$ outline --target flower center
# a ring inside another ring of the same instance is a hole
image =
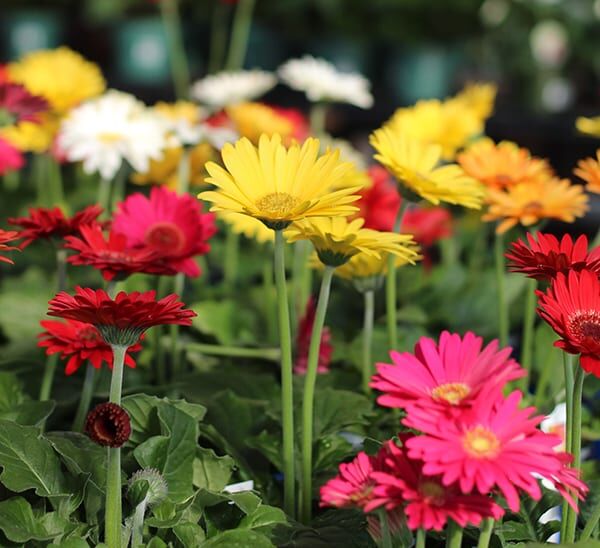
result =
[[[596,310],[590,310],[588,311],[578,311],[569,318],[568,325],[569,331],[579,342],[600,344],[600,312]]]
[[[542,214],[544,207],[542,203],[538,201],[531,201],[524,205],[523,209],[525,213],[530,215],[539,216]]]
[[[434,399],[440,401],[445,401],[452,405],[458,405],[470,392],[470,387],[463,383],[447,383],[438,386],[431,391],[431,394]]]
[[[512,177],[508,175],[504,174],[497,174],[495,178],[495,182],[500,186],[509,186],[513,181]]]
[[[83,327],[77,332],[77,335],[80,340],[97,342],[95,341],[102,341],[100,334],[96,328],[91,325]]]
[[[158,222],[149,227],[144,237],[145,243],[159,252],[164,255],[175,255],[182,251],[185,245],[185,236],[182,230],[175,224],[171,222]]]
[[[419,485],[419,492],[423,498],[426,503],[432,505],[436,506],[440,506],[444,504],[445,498],[445,490],[442,486],[437,483],[430,481],[425,481]]]
[[[480,425],[479,425],[467,431],[463,437],[463,446],[469,455],[476,458],[492,458],[496,456],[500,448],[500,441],[492,431]]]
[[[112,132],[103,132],[105,133],[100,133],[98,136],[98,140],[103,143],[106,144],[113,144],[121,140],[123,137],[121,134]]]
[[[256,207],[258,208],[263,216],[270,219],[286,219],[293,208],[299,205],[299,200],[295,197],[287,193],[275,192],[264,196],[255,202]]]
[[[363,485],[348,497],[359,506],[362,502],[367,501],[370,497],[375,485],[374,482],[368,482]]]

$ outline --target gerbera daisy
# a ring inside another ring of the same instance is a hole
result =
[[[324,217],[300,220],[294,223],[284,232],[288,241],[310,240],[313,244],[321,261],[326,265],[337,266],[345,263],[351,257],[361,252],[379,257],[383,253],[399,256],[407,262],[414,264],[420,257],[415,243],[411,235],[388,232],[383,232],[362,228],[364,222],[361,218],[350,221],[343,217]]]
[[[15,231],[7,231],[0,229],[0,251],[3,252],[15,250],[18,248],[6,245],[8,243],[13,241],[19,237],[18,233]],[[0,262],[5,262],[11,264],[15,264],[12,260],[7,257],[0,255]]]
[[[297,374],[306,374],[309,349],[316,311],[316,307],[314,299],[310,297],[307,303],[304,315],[300,320],[296,340],[296,353],[294,363],[294,372]],[[319,349],[317,373],[328,373],[333,351],[333,347],[331,343],[331,333],[328,327],[324,326],[322,331]]]
[[[260,219],[271,228],[282,229],[292,222],[306,217],[348,215],[357,209],[349,204],[360,198],[353,194],[358,188],[345,188],[332,192],[327,190],[344,178],[352,168],[352,164],[340,162],[338,151],[328,152],[319,156],[319,140],[307,139],[302,146],[293,145],[286,149],[279,134],[269,137],[262,135],[256,148],[248,139],[243,138],[234,145],[227,144],[221,149],[225,169],[212,162],[207,163],[206,168],[210,175],[207,181],[217,186],[219,190],[200,193],[199,198],[213,203],[211,211],[231,211],[245,214]]]
[[[409,458],[406,454],[406,450],[389,441],[387,445],[387,454],[384,459],[383,471],[375,470],[370,474],[375,484],[371,501],[366,505],[369,511],[383,505],[388,511],[399,507],[403,508],[408,519],[407,524],[410,529],[442,530],[449,518],[464,528],[468,525],[478,526],[484,518],[500,518],[505,512],[490,497],[476,493],[463,494],[456,484],[445,485],[439,476],[430,476],[423,473],[424,461]],[[404,441],[410,438],[405,436]]]
[[[184,145],[190,145],[197,144],[202,139],[203,133],[201,124],[203,117],[203,110],[197,105],[188,101],[178,101],[174,103],[158,102],[152,108],[162,121],[169,135],[177,139],[178,143]]]
[[[193,84],[191,92],[192,96],[201,103],[216,110],[235,104],[256,99],[264,94],[276,85],[278,79],[271,73],[260,70],[246,70],[248,71],[224,72],[207,76]]]
[[[489,118],[493,111],[497,91],[497,87],[494,83],[476,82],[470,82],[453,98],[456,100],[464,103],[470,109],[482,120]]]
[[[580,354],[580,363],[583,369],[588,372],[600,378],[600,281],[596,273],[585,270],[578,272],[571,270],[566,275],[559,272],[546,292],[537,291],[539,302],[538,313],[561,338],[553,344],[569,354]]]
[[[495,231],[500,234],[505,232],[519,223],[525,226],[531,226],[545,219],[553,219],[565,222],[574,222],[577,217],[583,216],[588,209],[588,198],[581,185],[573,185],[566,179],[548,179],[525,184],[516,184],[501,191],[488,188],[487,201],[489,205],[487,212],[481,217],[485,221],[500,221]]]
[[[7,82],[0,84],[0,126],[14,125],[24,121],[35,122],[39,121],[39,115],[48,109],[48,102],[42,97],[31,94],[23,85]]]
[[[22,153],[8,141],[5,139],[0,137],[0,176],[5,175],[7,172],[21,169],[25,162],[24,158]]]
[[[484,347],[482,338],[468,331],[464,337],[444,331],[440,334],[439,343],[427,337],[421,337],[415,346],[413,353],[390,351],[393,364],[380,363],[376,365],[378,373],[373,377],[370,386],[382,392],[376,401],[382,406],[398,408],[410,408],[415,405],[442,412],[455,408],[469,406],[480,396],[492,400],[501,396],[503,387],[509,382],[522,377],[526,374],[516,361],[510,358],[511,348],[499,349],[496,339]]]
[[[559,241],[554,235],[539,233],[535,235],[527,233],[527,244],[520,239],[512,243],[506,256],[509,261],[508,267],[511,272],[522,273],[531,278],[542,280],[549,280],[554,278],[559,271],[565,274],[570,270],[580,271],[585,269],[600,273],[600,253],[588,254],[588,241],[586,235],[580,235],[574,243],[570,235],[566,233]]]
[[[600,116],[586,118],[588,117],[578,117],[576,120],[576,128],[582,133],[594,137],[600,137]]]
[[[37,240],[55,237],[59,239],[69,235],[79,235],[81,226],[93,224],[102,212],[102,208],[97,205],[93,205],[87,207],[80,211],[70,218],[66,218],[63,213],[58,207],[52,208],[30,208],[28,217],[9,218],[8,223],[22,228],[19,232],[19,237],[25,240],[19,245],[22,248]]]
[[[439,475],[443,485],[457,484],[463,493],[471,493],[475,490],[482,494],[488,494],[498,487],[512,512],[518,512],[520,505],[519,490],[524,491],[535,500],[540,500],[542,492],[534,474],[546,478],[561,476],[564,467],[561,457],[553,449],[562,442],[560,438],[540,431],[536,427],[543,420],[543,416],[532,416],[534,408],[518,409],[522,394],[516,390],[505,399],[500,401],[481,396],[472,402],[471,412],[451,416],[431,413],[427,408],[413,407],[403,422],[406,426],[422,431],[425,435],[412,437],[406,443],[409,458],[424,460],[423,473],[427,475]]]
[[[112,346],[125,347],[135,344],[146,330],[154,326],[168,324],[191,325],[191,318],[196,316],[195,312],[183,308],[184,304],[178,300],[177,295],[172,294],[157,301],[155,291],[125,293],[121,290],[113,300],[104,290],[98,289],[82,288],[78,286],[74,296],[62,291],[49,301],[49,315],[92,324],[98,329],[106,343]]]
[[[118,204],[111,229],[126,236],[128,247],[135,249],[147,249],[155,252],[170,269],[194,277],[200,275],[200,269],[194,259],[195,256],[206,254],[210,248],[208,241],[216,232],[214,215],[202,212],[202,205],[190,195],[180,195],[164,187],[153,187],[148,198],[140,193],[134,193]]]
[[[43,113],[36,122],[24,121],[16,125],[6,126],[0,129],[0,137],[8,142],[22,152],[33,152],[38,153],[47,152],[51,147],[55,139],[59,126],[59,120],[54,114]]]
[[[414,201],[418,201],[419,197],[437,205],[441,202],[446,202],[476,209],[480,208],[484,193],[484,186],[465,174],[458,165],[452,164],[437,167],[441,157],[441,146],[426,144],[418,140],[408,138],[395,127],[387,124],[370,135],[370,142],[377,152],[374,157],[388,169],[398,180],[401,193],[406,194]]]
[[[400,206],[401,199],[395,184],[391,179],[387,171],[383,167],[374,165],[370,167],[367,172],[372,183],[360,191],[360,200],[355,203],[359,210],[355,216],[364,218],[364,227],[381,231],[392,231]]]
[[[575,170],[573,173],[579,177],[587,183],[586,188],[587,191],[596,193],[600,193],[600,148],[596,152],[596,158],[586,158],[579,161]]]
[[[55,320],[44,320],[39,323],[46,330],[39,334],[38,346],[46,348],[46,355],[59,353],[62,360],[66,360],[65,375],[72,375],[88,360],[94,368],[99,369],[104,361],[112,370],[113,362],[113,355],[111,347],[105,342],[97,328],[90,324],[68,319],[64,322]],[[129,353],[141,351],[141,345],[137,343],[128,348],[124,364],[133,368],[137,365]]]

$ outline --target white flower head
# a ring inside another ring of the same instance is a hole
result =
[[[61,126],[58,143],[69,161],[82,161],[85,173],[99,172],[104,179],[112,179],[125,160],[137,171],[148,171],[150,159],[159,159],[165,146],[165,135],[164,126],[160,119],[146,108],[144,104],[131,95],[114,90],[110,90],[100,97],[86,102],[72,110]]]
[[[243,70],[235,72],[221,72],[217,74],[207,76],[193,84],[191,91],[192,96],[201,103],[211,108],[218,109],[242,102],[254,100],[263,95],[277,84],[277,79],[272,73],[260,70]]]
[[[563,440],[560,446],[557,446],[556,450],[565,451],[566,421],[566,403],[559,403],[554,409],[540,424],[540,429],[544,432],[558,436]]]
[[[306,55],[302,58],[289,60],[278,69],[279,76],[289,87],[304,92],[309,100],[313,102],[323,101],[330,102],[347,103],[363,108],[370,108],[373,104],[373,97],[370,92],[370,81],[359,73],[353,73],[341,72],[331,63],[323,59]]]

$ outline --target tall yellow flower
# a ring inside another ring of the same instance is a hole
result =
[[[217,212],[217,217],[227,223],[233,232],[238,234],[242,234],[249,239],[253,239],[260,243],[273,242],[274,238],[274,231],[270,229],[262,222],[254,218],[244,214],[226,211]]]
[[[421,141],[406,137],[398,128],[386,124],[370,136],[370,142],[377,152],[374,157],[388,169],[397,179],[404,194],[415,200],[414,194],[436,205],[442,202],[446,202],[464,206],[470,208],[479,209],[484,195],[484,188],[481,184],[465,174],[463,170],[456,164],[448,164],[437,168],[441,158],[441,147],[437,145],[428,145]]]
[[[281,230],[293,222],[307,217],[326,216],[348,216],[358,209],[350,204],[360,198],[354,193],[358,188],[345,188],[332,192],[327,190],[346,175],[353,165],[339,161],[339,153],[335,151],[319,155],[319,140],[307,139],[302,146],[293,145],[286,149],[280,135],[270,136],[262,135],[257,148],[245,137],[233,145],[227,143],[222,150],[224,168],[211,161],[206,166],[209,176],[207,182],[214,184],[218,190],[203,192],[197,197],[213,203],[211,211],[231,211],[245,214],[259,219],[272,229]]]
[[[587,135],[600,138],[600,116],[590,118],[582,117],[578,117],[576,120],[576,127],[578,130],[580,132]]]
[[[600,194],[600,148],[596,152],[596,158],[586,158],[579,161],[575,170],[573,173],[579,177],[587,183],[586,188],[587,191]]]

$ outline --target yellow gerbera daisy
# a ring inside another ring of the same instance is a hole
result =
[[[260,243],[273,242],[274,238],[274,231],[270,229],[262,222],[254,218],[244,214],[225,211],[217,212],[217,217],[227,223],[235,233],[242,234],[249,239],[253,239]]]
[[[84,100],[100,95],[105,89],[106,85],[99,67],[95,64],[88,61],[78,53],[64,46],[51,50],[40,50],[29,53],[16,63],[11,63],[8,67],[9,74],[11,81],[23,84],[31,93],[45,97],[49,102],[52,108],[56,113],[63,114]]]
[[[365,253],[359,253],[351,257],[347,262],[336,269],[335,274],[345,279],[352,280],[367,278],[373,278],[377,277],[381,278],[387,272],[388,264],[388,254],[384,252],[379,257]],[[395,256],[395,265],[398,267],[409,263],[405,257],[399,256]]]
[[[400,256],[407,262],[413,263],[419,258],[418,249],[412,235],[378,231],[362,228],[364,220],[360,218],[349,221],[343,217],[324,217],[300,220],[294,223],[285,231],[284,235],[288,241],[310,240],[313,244],[321,261],[326,265],[338,266],[343,264],[356,254],[361,253],[379,258],[384,253]]]
[[[471,83],[466,85],[464,89],[455,96],[453,100],[463,102],[466,107],[472,110],[473,113],[482,121],[488,118],[493,112],[497,89],[496,85],[491,83]]]
[[[578,117],[576,120],[576,127],[578,131],[584,134],[600,138],[600,116],[590,118],[582,117]]]
[[[489,189],[487,199],[489,206],[488,211],[481,217],[485,221],[500,221],[496,231],[500,235],[519,223],[525,226],[533,225],[544,219],[554,219],[566,222],[574,222],[577,217],[582,217],[588,209],[588,198],[581,185],[572,185],[568,179],[550,179],[533,182],[517,184],[502,190]]]
[[[0,136],[8,141],[15,147],[24,152],[42,153],[48,150],[52,144],[59,127],[59,123],[55,115],[44,114],[40,116],[40,122],[36,123],[25,121],[21,122],[16,125],[8,126],[0,129]]]
[[[388,125],[384,125],[370,136],[370,142],[377,152],[374,157],[388,169],[397,179],[404,194],[415,200],[414,195],[423,198],[436,205],[443,201],[479,210],[484,194],[484,187],[478,182],[465,174],[458,165],[452,164],[436,167],[441,159],[441,147],[437,145],[429,145],[417,140],[408,138],[395,128]]]
[[[173,103],[163,102],[157,102],[153,108],[159,114],[172,121],[183,120],[191,124],[194,124],[199,122],[203,116],[203,111],[197,104],[187,101],[180,100]]]
[[[587,191],[600,194],[600,148],[596,152],[596,159],[592,158],[586,158],[579,161],[575,170],[573,173],[579,177],[587,183],[586,188]]]
[[[252,143],[257,144],[262,134],[270,136],[276,134],[280,134],[285,144],[289,144],[293,136],[295,129],[294,124],[288,119],[280,114],[270,106],[260,103],[254,102],[246,102],[230,106],[226,108],[226,112],[233,123],[240,136],[248,138]]]
[[[206,180],[219,189],[200,193],[199,198],[213,203],[211,211],[231,211],[246,214],[261,220],[270,228],[280,231],[292,222],[308,217],[327,216],[348,216],[358,209],[350,204],[360,198],[353,193],[359,188],[345,188],[332,192],[328,190],[346,176],[353,165],[339,161],[339,151],[329,152],[319,156],[319,140],[307,139],[302,146],[293,145],[286,149],[280,135],[270,136],[262,135],[257,148],[246,138],[242,138],[233,145],[227,143],[222,150],[222,157],[225,169],[211,161],[205,166],[210,176]]]

